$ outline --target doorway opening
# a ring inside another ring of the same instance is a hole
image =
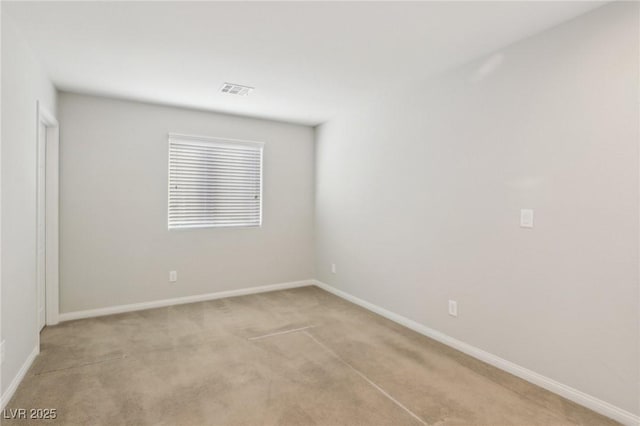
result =
[[[57,120],[39,101],[37,107],[36,191],[36,284],[37,331],[38,335],[45,325],[54,325],[58,323],[59,310],[58,291],[59,281],[58,246],[59,162],[59,128]]]

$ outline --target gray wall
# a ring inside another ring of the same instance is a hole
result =
[[[492,55],[449,72],[410,91],[381,98],[373,105],[340,116],[317,129],[316,220],[317,278],[344,291],[637,414],[639,410],[639,323],[638,264],[639,212],[638,3],[613,3]],[[535,209],[535,229],[519,228],[519,209]],[[456,319],[447,314],[447,299],[458,300],[460,314]],[[337,274],[330,272],[330,263],[337,264]]]
[[[3,394],[37,344],[36,304],[36,126],[37,114],[36,103],[39,99],[50,112],[55,113],[56,101],[55,89],[26,43],[8,17],[2,13],[2,110],[1,179],[2,205],[1,218],[2,222],[1,251],[1,298],[2,302],[1,317],[1,337],[5,342],[5,359],[2,365],[1,387]]]
[[[302,126],[66,93],[59,95],[60,145],[60,299],[62,313],[307,279],[313,276],[313,129]],[[263,224],[262,228],[215,228],[167,231],[167,132],[174,132],[216,137],[264,141]],[[178,282],[172,285],[168,282],[170,270],[178,270]]]

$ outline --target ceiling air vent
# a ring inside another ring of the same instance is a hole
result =
[[[255,89],[252,87],[246,86],[230,83],[224,83],[220,90],[223,93],[244,96],[250,95],[248,94]]]

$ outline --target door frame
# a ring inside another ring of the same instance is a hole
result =
[[[38,146],[41,142],[40,134],[41,124],[45,127],[46,135],[44,140],[46,144],[45,153],[45,206],[40,206],[37,200],[38,196],[38,187],[36,191],[36,262],[38,262],[37,248],[38,244],[38,234],[37,221],[40,214],[40,209],[44,207],[45,213],[45,325],[54,325],[59,323],[59,125],[57,120],[51,112],[41,102],[37,100],[36,145],[36,185],[39,181],[37,162],[41,151]],[[36,288],[36,314],[37,334],[39,340],[38,297],[38,289]],[[36,286],[38,282],[36,276]]]

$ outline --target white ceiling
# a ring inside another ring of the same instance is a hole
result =
[[[56,86],[62,90],[89,93],[315,125],[329,119],[343,108],[358,104],[401,82],[414,82],[507,45],[599,6],[602,2],[336,2],[3,2],[2,13],[10,16],[36,52]],[[224,81],[257,87],[249,97],[239,97],[218,92]]]

